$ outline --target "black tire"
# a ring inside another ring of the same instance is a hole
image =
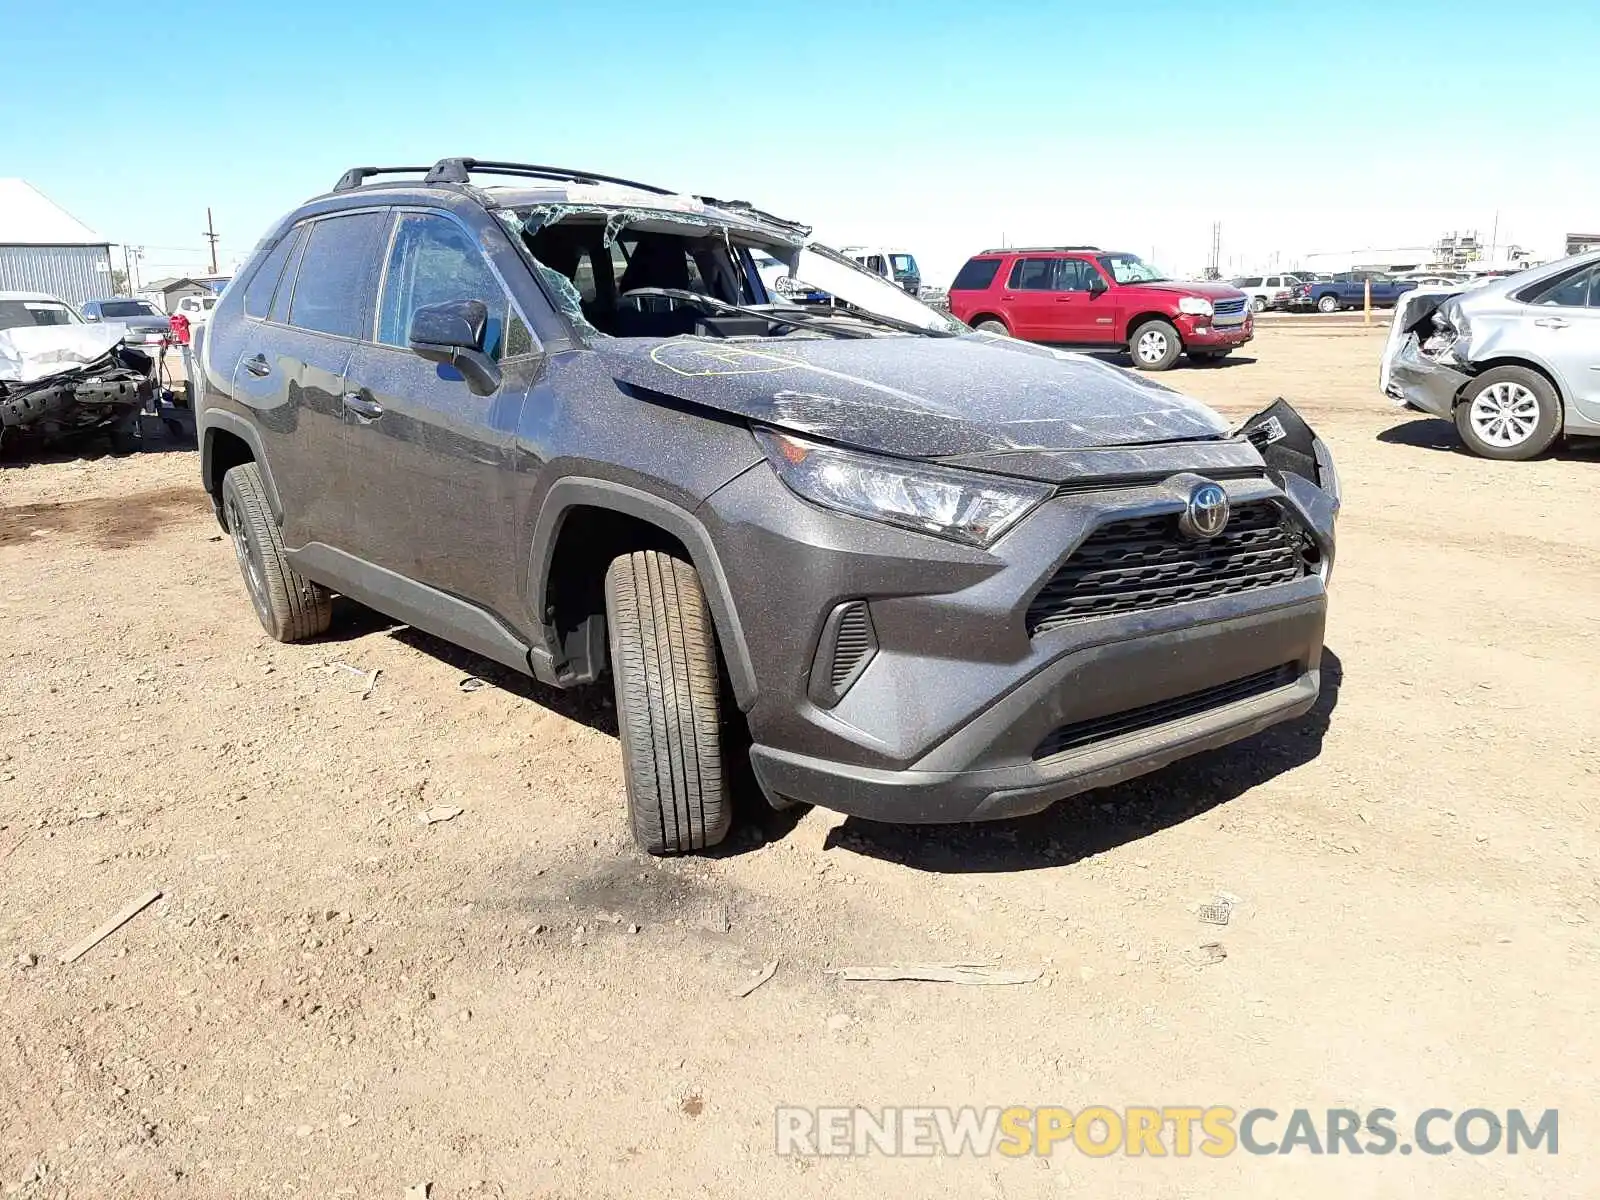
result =
[[[1326,294],[1316,302],[1316,310],[1325,314],[1335,313],[1342,310],[1343,306],[1339,298],[1332,294]]]
[[[1454,411],[1455,424],[1462,441],[1475,455],[1501,461],[1526,461],[1544,454],[1561,434],[1563,422],[1562,404],[1556,389],[1547,377],[1530,368],[1504,365],[1481,373],[1466,387]],[[1520,435],[1519,439],[1509,443],[1493,440],[1493,429],[1502,429],[1507,437]],[[1496,408],[1506,415],[1498,425],[1491,414]],[[1479,427],[1488,420],[1488,429]]]
[[[1252,301],[1252,310],[1256,313],[1260,313],[1266,310],[1268,306],[1266,298],[1261,296],[1255,296]]]
[[[976,331],[1006,336],[1010,336],[1010,332],[1001,321],[993,319],[987,319],[978,323],[975,327]]]
[[[252,603],[264,629],[279,642],[295,642],[318,636],[327,630],[333,613],[329,591],[301,575],[286,560],[278,526],[268,506],[258,466],[252,462],[233,467],[224,476],[222,488],[223,521],[233,540],[236,556]]]
[[[1128,344],[1128,350],[1135,369],[1146,371],[1165,371],[1173,366],[1184,351],[1183,344],[1176,328],[1169,322],[1160,318],[1152,318],[1143,322],[1132,331]]]
[[[660,551],[639,551],[616,558],[606,573],[605,596],[609,643],[630,821],[636,842],[651,855],[679,854],[708,848],[724,840],[731,824],[732,808],[727,786],[720,715],[721,686],[714,627],[697,573],[690,563]]]
[[[1191,362],[1200,366],[1213,366],[1225,359],[1230,351],[1226,350],[1216,351],[1201,351],[1191,350],[1187,353]]]

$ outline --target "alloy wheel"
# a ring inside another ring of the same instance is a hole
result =
[[[1142,362],[1149,363],[1158,363],[1167,355],[1169,345],[1167,337],[1161,330],[1151,329],[1140,335],[1136,345],[1136,352]]]
[[[1531,438],[1538,424],[1540,415],[1538,397],[1527,387],[1508,381],[1499,381],[1485,388],[1472,400],[1469,416],[1473,429],[1486,444],[1503,449],[1517,446]]]

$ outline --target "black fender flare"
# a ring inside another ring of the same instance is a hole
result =
[[[753,664],[728,581],[709,533],[693,513],[666,499],[622,483],[589,477],[569,477],[558,480],[547,492],[534,525],[529,566],[529,602],[542,627],[544,618],[543,598],[547,596],[553,555],[568,511],[584,506],[613,510],[657,526],[680,541],[688,551],[706,593],[739,709],[747,712],[755,702],[758,690]],[[535,668],[542,654],[548,671],[549,643],[533,652]]]
[[[282,505],[260,435],[254,425],[238,415],[227,411],[211,409],[201,411],[197,418],[197,429],[201,455],[201,471],[203,487],[210,493],[213,476],[214,432],[220,430],[238,436],[248,446],[262,478],[269,507],[275,520],[281,524],[283,517]],[[213,501],[220,501],[220,494],[213,494]]]

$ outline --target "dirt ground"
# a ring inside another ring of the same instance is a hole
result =
[[[720,856],[657,863],[630,846],[611,710],[605,697],[556,694],[363,610],[344,609],[326,640],[286,647],[264,637],[201,492],[191,451],[0,468],[0,1184],[22,1196],[401,1196],[426,1181],[435,1200],[483,1196],[1167,1197],[1574,1196],[1600,1193],[1595,1154],[1600,833],[1600,452],[1503,465],[1455,453],[1450,427],[1397,410],[1375,391],[1381,330],[1268,326],[1236,363],[1166,377],[1236,416],[1286,395],[1333,446],[1346,488],[1322,705],[1302,722],[1020,822],[964,828],[886,828],[817,811],[748,821]],[[1560,1109],[1560,1154],[1090,1159],[1067,1147],[1049,1159],[777,1158],[773,1107],[853,1105],[1174,1104],[1398,1110],[1401,1131],[1423,1108]],[[843,982],[829,969],[856,963],[989,959],[1046,973],[1023,987]],[[164,896],[70,966],[57,956],[141,892]],[[1227,927],[1201,924],[1195,909],[1223,890],[1240,898]],[[1188,952],[1220,940],[1226,961],[1197,968]],[[773,959],[777,975],[745,999],[736,995]],[[463,811],[429,826],[416,814],[441,806]]]

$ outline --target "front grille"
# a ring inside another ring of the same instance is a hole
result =
[[[1087,719],[1060,727],[1045,738],[1032,755],[1036,760],[1203,713],[1221,706],[1258,696],[1294,683],[1302,671],[1298,664],[1283,664],[1229,682],[1110,715]]]
[[[1038,593],[1026,614],[1030,637],[1080,619],[1148,610],[1292,582],[1308,573],[1307,541],[1274,502],[1258,500],[1235,507],[1226,529],[1214,539],[1190,540],[1179,531],[1176,514],[1113,521],[1096,529]]]
[[[1237,299],[1218,300],[1213,303],[1214,316],[1228,316],[1242,313],[1247,302],[1246,298],[1242,297]]]

